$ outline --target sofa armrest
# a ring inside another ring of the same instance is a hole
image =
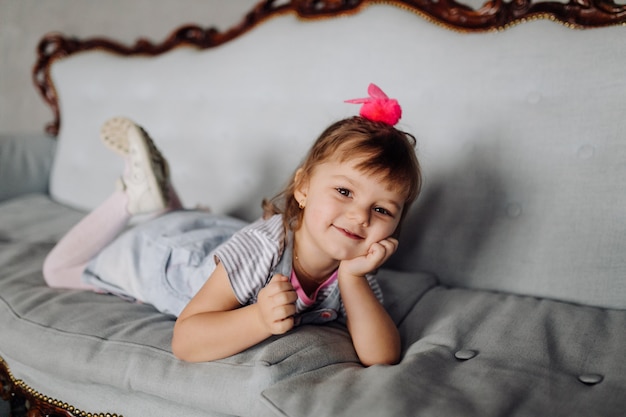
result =
[[[0,202],[19,195],[30,193],[48,193],[49,174],[56,147],[56,141],[42,134],[14,134],[0,133]]]

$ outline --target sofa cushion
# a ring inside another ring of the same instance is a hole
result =
[[[83,214],[64,207],[41,195],[30,195],[0,204],[0,335],[0,354],[7,362],[16,378],[52,397],[66,401],[83,410],[134,415],[171,415],[181,402],[179,413],[190,416],[235,414],[261,416],[357,415],[362,416],[399,415],[532,416],[546,413],[552,416],[620,415],[626,404],[621,392],[626,384],[626,333],[613,330],[626,328],[626,311],[595,308],[535,298],[439,286],[431,275],[381,270],[380,279],[386,298],[386,305],[401,330],[404,357],[398,366],[360,367],[345,329],[339,326],[304,326],[284,337],[275,337],[241,354],[213,363],[189,364],[174,359],[169,346],[174,319],[146,305],[131,304],[112,296],[76,291],[51,290],[43,284],[40,268],[44,256],[67,227]]]
[[[619,330],[626,328],[626,311],[595,308],[528,297],[437,286],[426,293],[400,325],[404,355],[400,365],[390,367],[378,366],[367,368],[333,365],[282,381],[264,391],[264,399],[277,415],[293,417],[314,417],[319,415],[374,417],[390,415],[489,417],[510,416],[523,417],[622,416],[626,407],[626,398],[623,394],[626,381],[626,332]]]

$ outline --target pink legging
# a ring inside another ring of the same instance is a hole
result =
[[[127,210],[128,198],[124,191],[115,191],[111,196],[74,226],[57,244],[46,257],[43,266],[43,273],[45,281],[51,288],[88,289],[93,290],[94,288],[82,282],[81,277],[89,261],[96,255],[124,230],[132,216]],[[183,207],[174,189],[170,185],[170,202],[167,208],[160,214]]]

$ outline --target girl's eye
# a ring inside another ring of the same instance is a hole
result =
[[[340,187],[336,188],[337,192],[342,195],[346,197],[350,197],[351,195],[351,194],[350,190],[343,188]]]
[[[374,210],[376,212],[384,215],[387,216],[393,217],[393,213],[386,209],[382,207],[375,207]]]

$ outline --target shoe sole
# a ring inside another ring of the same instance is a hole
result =
[[[169,165],[148,134],[143,128],[135,123],[131,120],[123,117],[115,117],[106,121],[101,128],[100,137],[106,146],[123,157],[128,159],[130,152],[130,146],[129,135],[134,133],[143,139],[139,141],[140,148],[139,150],[144,163],[149,163],[153,174],[150,178],[151,187],[159,191],[159,197],[165,207],[168,203],[169,190],[167,185],[169,177]]]
[[[127,118],[119,117],[115,117],[106,121],[102,126],[100,133],[100,137],[106,146],[123,157],[126,157],[129,153],[129,147],[128,134],[130,130],[136,128],[136,124]]]

